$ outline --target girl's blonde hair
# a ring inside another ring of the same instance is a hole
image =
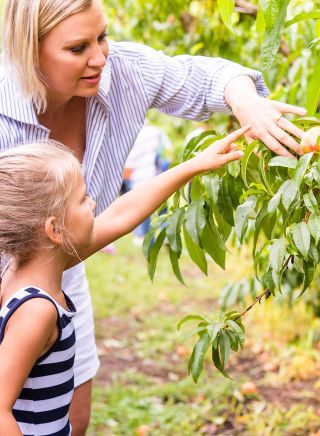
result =
[[[66,147],[54,141],[28,143],[16,146],[0,153],[0,254],[14,259],[17,266],[29,259],[34,251],[40,248],[40,242],[43,238],[45,223],[50,216],[56,216],[63,238],[63,247],[68,253],[76,254],[71,239],[64,228],[67,208],[68,199],[78,180],[79,173],[81,169],[78,160]]]
[[[46,91],[46,87],[44,81],[42,80],[39,65],[39,44],[44,37],[58,24],[65,19],[73,15],[83,11],[92,5],[93,0],[6,0],[3,13],[2,32],[3,56],[3,64],[8,71],[9,77],[15,81],[23,97],[32,100],[38,113],[45,112],[47,106]]]

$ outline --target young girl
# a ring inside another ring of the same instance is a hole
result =
[[[73,391],[73,368],[75,341],[72,319],[76,308],[60,287],[63,272],[133,229],[156,209],[172,194],[195,175],[218,168],[227,163],[240,158],[242,154],[232,142],[248,130],[249,126],[237,131],[217,142],[192,159],[164,173],[118,199],[95,219],[93,213],[95,202],[87,197],[85,184],[78,161],[66,148],[54,142],[32,143],[15,147],[0,154],[0,252],[3,258],[10,258],[10,264],[2,273],[0,314],[0,434],[13,436],[20,435],[71,435],[68,413]]]

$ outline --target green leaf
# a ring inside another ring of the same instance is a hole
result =
[[[159,234],[155,240],[150,250],[149,249],[148,268],[148,272],[151,280],[153,280],[159,252],[165,238],[166,234],[165,229],[163,229]]]
[[[224,218],[221,215],[216,205],[215,204],[211,204],[212,211],[220,233],[223,237],[223,238],[225,242],[228,238],[232,230],[232,226],[226,222]]]
[[[239,340],[239,343],[242,350],[244,346],[244,344],[245,338],[243,329],[240,327],[238,323],[232,320],[228,320],[228,327],[235,333]]]
[[[173,271],[178,280],[184,285],[185,285],[184,281],[182,277],[179,265],[178,257],[176,253],[169,247],[169,256],[172,268]]]
[[[185,213],[184,208],[179,208],[174,211],[172,215],[168,217],[167,221],[166,230],[166,235],[168,239],[170,246],[171,250],[175,252],[179,258],[181,254],[182,248],[181,236],[180,235],[181,230],[181,226]]]
[[[189,159],[191,155],[195,152],[201,143],[203,139],[207,137],[212,136],[212,142],[213,142],[219,138],[216,138],[216,132],[213,130],[208,130],[203,132],[199,135],[192,138],[190,140],[186,145],[184,149],[183,156],[183,161]]]
[[[255,223],[254,237],[253,246],[253,256],[255,256],[256,248],[259,235],[264,221],[268,215],[268,202],[265,201],[262,206],[257,215]]]
[[[270,214],[274,213],[278,206],[282,197],[282,195],[288,188],[288,190],[285,196],[284,203],[287,207],[287,204],[291,201],[289,200],[293,200],[290,196],[290,194],[292,194],[296,191],[297,184],[294,184],[292,180],[290,178],[289,180],[285,180],[276,193],[271,199],[269,202],[268,207],[268,213]]]
[[[218,193],[220,185],[219,184],[219,179],[220,179],[218,174],[210,174],[202,176],[202,181],[208,194],[210,200],[215,204],[217,203],[218,197]]]
[[[211,257],[221,268],[225,269],[225,253],[226,249],[224,245],[223,240],[216,227],[214,223],[211,221],[210,226],[206,225],[203,230],[201,238],[202,240],[203,247],[205,250]]]
[[[316,268],[316,266],[313,262],[307,261],[309,262],[303,262],[304,278],[303,288],[297,298],[298,298],[303,295],[303,294],[307,289],[312,282],[313,281]]]
[[[313,155],[313,153],[308,153],[300,157],[295,171],[294,174],[294,178],[297,183],[297,184],[299,188],[301,184],[304,176],[306,172]]]
[[[257,33],[259,36],[259,42],[261,41],[261,37],[264,35],[266,27],[266,24],[263,12],[261,8],[259,8],[258,11],[256,19],[256,29]]]
[[[266,170],[267,170],[266,161],[267,157],[270,152],[268,151],[263,151],[261,154],[259,161],[259,172],[261,180],[264,186],[269,194],[272,195],[274,194],[268,179],[268,176]]]
[[[311,215],[307,223],[308,229],[310,233],[314,239],[315,241],[315,243],[317,246],[320,239],[320,218],[319,216]]]
[[[320,214],[319,213],[319,209],[316,197],[315,196],[312,191],[310,191],[303,195],[304,203],[305,205],[310,212],[316,215]]]
[[[280,45],[282,30],[285,24],[286,18],[286,13],[289,2],[289,0],[259,0],[259,3],[263,11],[266,24],[266,29],[264,38],[261,49],[262,69],[263,73],[268,73],[271,68]]]
[[[220,13],[222,19],[227,28],[234,34],[234,30],[232,24],[232,20],[231,20],[235,5],[235,4],[234,0],[217,0],[218,9]]]
[[[217,322],[209,324],[207,327],[207,331],[209,335],[211,343],[214,341],[221,328],[223,327],[223,323],[217,321]]]
[[[147,234],[145,235],[143,243],[143,253],[146,259],[149,260],[149,257],[150,251],[153,245],[153,241],[155,233],[160,229],[161,225],[163,225],[163,220],[158,219],[156,223],[151,225],[149,229]]]
[[[245,202],[238,206],[236,210],[235,219],[235,229],[237,236],[242,244],[243,238],[247,227],[248,221],[250,215],[253,211],[256,205],[257,199],[255,196],[251,196],[247,198]]]
[[[246,186],[249,187],[248,185],[247,176],[247,169],[250,157],[254,151],[254,149],[258,146],[259,142],[260,141],[256,140],[247,146],[244,152],[244,155],[241,161],[241,176]]]
[[[204,205],[205,204],[203,200],[198,200],[190,204],[186,213],[186,218],[185,225],[188,232],[190,236],[194,243],[202,247],[200,236],[206,223],[206,219]]]
[[[285,186],[282,191],[281,197],[282,203],[286,211],[287,211],[294,200],[298,192],[298,186],[296,182],[295,181],[291,179],[292,180],[288,180],[288,182]]]
[[[309,78],[307,90],[307,96],[306,107],[310,115],[314,115],[316,113],[318,105],[320,101],[320,62],[316,62],[315,67],[314,65],[314,70]]]
[[[219,181],[220,183],[220,187],[218,193],[218,198],[217,203],[218,209],[223,218],[232,226],[234,225],[234,220],[233,216],[234,210],[231,196],[229,192],[229,181],[227,176],[225,176]]]
[[[295,244],[295,245],[304,258],[307,259],[308,257],[308,253],[310,245],[310,235],[307,224],[304,222],[300,222],[302,223],[295,224],[293,227],[293,240]]]
[[[181,326],[186,322],[198,320],[201,321],[206,322],[208,323],[209,321],[204,317],[200,315],[195,314],[192,314],[185,316],[182,320],[181,319],[177,325],[177,329],[180,330]]]
[[[295,169],[297,165],[298,161],[296,159],[288,157],[282,156],[276,156],[269,161],[268,164],[271,167],[283,167]]]
[[[221,362],[224,368],[225,368],[226,364],[228,361],[230,357],[231,348],[230,345],[230,341],[229,337],[225,332],[224,330],[221,330],[220,335],[219,344],[220,352]]]
[[[205,326],[199,326],[189,332],[184,336],[184,341],[186,341],[196,334],[200,334],[200,337],[207,329],[207,327]]]
[[[270,251],[269,260],[272,267],[276,272],[280,272],[283,266],[284,258],[286,253],[287,243],[286,239],[283,235],[273,243],[270,249]]]
[[[227,170],[230,175],[235,178],[237,178],[239,175],[241,170],[240,161],[233,161],[227,165]]]
[[[233,351],[237,352],[239,348],[239,344],[237,335],[232,331],[227,329],[225,332],[228,336],[230,341],[230,346]]]
[[[302,12],[304,13],[300,13],[290,20],[287,21],[285,25],[285,27],[288,27],[292,25],[301,21],[312,19],[319,19],[320,17],[320,12]]]
[[[194,262],[200,269],[203,272],[207,275],[207,263],[204,252],[198,245],[194,243],[189,234],[185,226],[183,226],[183,231],[186,247],[191,258]]]
[[[195,345],[192,354],[190,358],[188,368],[189,366],[189,372],[192,376],[196,384],[203,369],[204,358],[210,344],[210,339],[208,333],[204,333]]]
[[[222,363],[221,357],[219,344],[220,340],[220,335],[219,338],[218,347],[216,348],[212,347],[212,360],[216,368],[221,372],[224,377],[229,378],[231,378],[230,377],[227,372],[226,372]]]

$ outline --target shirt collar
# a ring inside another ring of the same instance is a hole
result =
[[[97,100],[101,103],[103,108],[105,108],[106,112],[110,112],[110,107],[109,94],[111,83],[111,63],[108,56],[107,62],[102,72],[100,84],[99,89],[97,96],[92,98],[97,98]]]

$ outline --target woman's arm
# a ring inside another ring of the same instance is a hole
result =
[[[249,142],[256,138],[260,139],[272,150],[279,154],[290,155],[284,145],[295,151],[299,151],[299,145],[289,134],[293,134],[299,138],[304,133],[285,118],[278,119],[282,114],[291,113],[302,116],[306,114],[305,109],[264,98],[270,94],[260,72],[242,66],[222,58],[182,55],[171,57],[143,45],[132,43],[112,43],[113,53],[110,58],[115,56],[120,63],[121,69],[115,79],[124,81],[128,78],[135,76],[137,81],[141,81],[146,94],[148,107],[152,107],[170,115],[196,120],[203,120],[208,118],[215,112],[228,112],[232,111],[242,126],[250,124],[253,129],[245,136]],[[138,61],[139,69],[134,67]]]
[[[0,435],[21,436],[22,434],[12,412],[13,407],[34,364],[42,353],[55,330],[57,319],[57,313],[55,308],[51,302],[41,298],[36,298],[23,303],[9,319],[3,341],[0,346]]]
[[[141,185],[124,195],[120,197],[114,202],[101,214],[95,219],[94,232],[94,241],[89,248],[84,250],[79,253],[80,258],[83,260],[110,243],[133,230],[136,226],[153,213],[164,201],[196,175],[219,168],[227,163],[239,159],[244,154],[237,150],[233,142],[248,130],[251,126],[247,126],[232,133],[225,138],[216,142],[195,157],[161,174],[145,184]],[[67,268],[75,265],[79,260],[76,259],[68,264]]]

